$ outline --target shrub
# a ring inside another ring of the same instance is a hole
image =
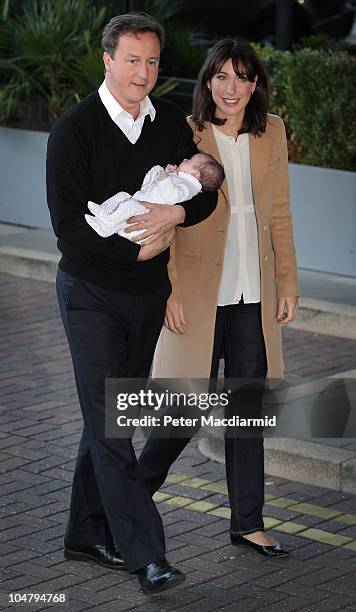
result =
[[[195,44],[190,29],[178,23],[171,23],[166,26],[167,41],[166,46],[163,52],[160,64],[163,74],[181,78],[196,79],[200,69],[206,57],[207,49],[197,44]]]
[[[299,163],[349,170],[356,170],[356,58],[343,51],[334,52],[311,49],[300,49],[293,52],[283,52],[267,48],[258,47],[257,51],[266,65],[271,80],[271,112],[281,115],[286,124],[289,143],[290,160]]]
[[[104,76],[101,46],[101,35],[105,24],[113,15],[123,11],[124,2],[98,2],[95,7],[91,0],[29,0],[25,3],[17,5],[11,13],[10,9],[13,5],[5,1],[2,7],[0,0],[0,60],[0,123],[20,127],[47,130],[64,111],[100,85]],[[149,7],[151,14],[155,14],[161,22],[171,18],[179,9],[181,0],[151,0]],[[172,80],[154,90],[156,95],[161,95],[170,91],[175,85]]]
[[[31,0],[12,4],[5,0],[0,5],[0,113],[0,124],[39,129],[48,129],[56,118],[66,109],[99,85],[103,78],[103,70],[100,46],[101,33],[104,25],[122,3],[117,0],[109,2],[98,0],[95,7],[92,0]],[[286,123],[290,160],[294,162],[350,170],[356,169],[356,59],[350,46],[343,42],[334,43],[319,37],[313,37],[304,41],[306,48],[295,48],[293,52],[285,52],[256,44],[257,51],[266,66],[271,82],[271,112],[281,115]],[[171,22],[181,7],[181,0],[151,0],[148,11],[167,25],[167,47],[162,57],[162,66],[165,73],[177,77],[195,78],[207,51],[193,43],[191,31]],[[154,92],[162,96],[174,87],[174,81],[169,81]],[[11,14],[10,6],[17,6],[17,10]]]
[[[82,93],[93,87],[99,73],[103,76],[102,61],[98,62],[100,45],[100,35],[105,22],[105,8],[98,10],[87,2],[80,0],[48,0],[44,2],[34,0],[24,6],[23,10],[14,17],[9,17],[1,23],[2,43],[0,49],[3,58],[0,64],[0,122],[6,122],[12,118],[33,120],[33,109],[41,105],[45,111],[43,118],[44,123],[52,122],[69,106],[77,101]],[[85,67],[86,73],[81,69]]]

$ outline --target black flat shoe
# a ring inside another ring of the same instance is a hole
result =
[[[287,550],[283,548],[281,544],[271,545],[270,546],[264,545],[260,545],[251,541],[246,539],[239,535],[231,535],[231,544],[237,546],[241,545],[245,545],[249,546],[255,550],[259,553],[270,558],[284,557],[289,555]]]
[[[184,574],[170,565],[166,560],[163,560],[158,562],[154,562],[149,564],[140,570],[136,572],[139,580],[141,592],[145,594],[155,593],[172,588],[183,582],[185,578]]]
[[[64,558],[76,561],[83,561],[92,560],[104,567],[114,570],[127,570],[126,565],[119,552],[114,545],[98,545],[88,546],[66,545],[64,547]]]

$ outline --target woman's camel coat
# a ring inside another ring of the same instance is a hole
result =
[[[163,327],[154,358],[153,373],[154,377],[191,378],[208,378],[210,374],[217,302],[223,263],[225,242],[229,218],[228,192],[226,179],[220,188],[217,207],[210,217],[197,225],[187,228],[177,228],[175,244],[171,249],[171,259],[169,265],[169,273],[173,288],[172,296],[182,300],[186,320],[185,333],[180,336]],[[279,378],[283,377],[283,364],[281,340],[281,325],[276,322],[277,297],[298,296],[297,272],[290,207],[287,145],[283,121],[275,115],[268,115],[267,128],[262,137],[249,136],[253,194],[258,228],[259,252],[261,279],[262,324],[267,356],[269,378]],[[221,161],[211,125],[207,123],[200,133],[193,122],[187,119],[194,132],[194,139],[200,151],[208,153]]]

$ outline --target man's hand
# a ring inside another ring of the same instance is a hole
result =
[[[184,334],[184,327],[186,324],[183,307],[183,303],[175,298],[173,297],[168,299],[164,324],[170,331],[179,335]]]
[[[280,323],[285,324],[290,322],[294,320],[296,316],[297,312],[298,304],[298,297],[279,297],[278,302],[277,321]]]
[[[174,239],[175,234],[175,230],[174,228],[169,231],[165,233],[156,238],[152,243],[148,244],[147,245],[148,241],[142,244],[136,261],[144,261],[149,260],[155,257],[168,248]]]
[[[179,205],[167,205],[153,204],[141,202],[150,211],[146,214],[131,216],[127,221],[133,226],[125,229],[126,234],[137,230],[145,230],[131,240],[134,242],[144,240],[144,246],[150,245],[167,233],[174,229],[176,225],[182,223],[185,218],[185,211],[183,207]]]

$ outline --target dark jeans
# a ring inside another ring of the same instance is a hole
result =
[[[260,303],[256,304],[244,304],[242,299],[239,304],[220,307],[217,310],[211,372],[211,379],[218,377],[219,361],[223,355],[225,363],[224,378],[244,378],[265,379],[267,371],[267,365],[265,347],[262,330]],[[231,518],[230,531],[234,534],[246,534],[264,529],[262,514],[264,499],[264,464],[263,437],[253,438],[225,438],[226,473],[231,509]],[[149,490],[152,495],[163,483],[171,465],[190,440],[186,438],[152,439],[148,440],[139,459],[140,470]],[[261,395],[258,401],[263,401]]]
[[[165,544],[161,518],[137,468],[137,462],[131,439],[105,438],[105,378],[110,377],[148,377],[156,343],[162,326],[167,299],[171,290],[169,282],[154,294],[136,296],[112,292],[72,276],[59,269],[57,276],[57,293],[60,310],[71,353],[79,400],[83,416],[84,424],[73,481],[70,514],[65,537],[65,544],[91,545],[113,543],[118,546],[129,570],[134,571],[151,562],[161,560],[165,555]]]

